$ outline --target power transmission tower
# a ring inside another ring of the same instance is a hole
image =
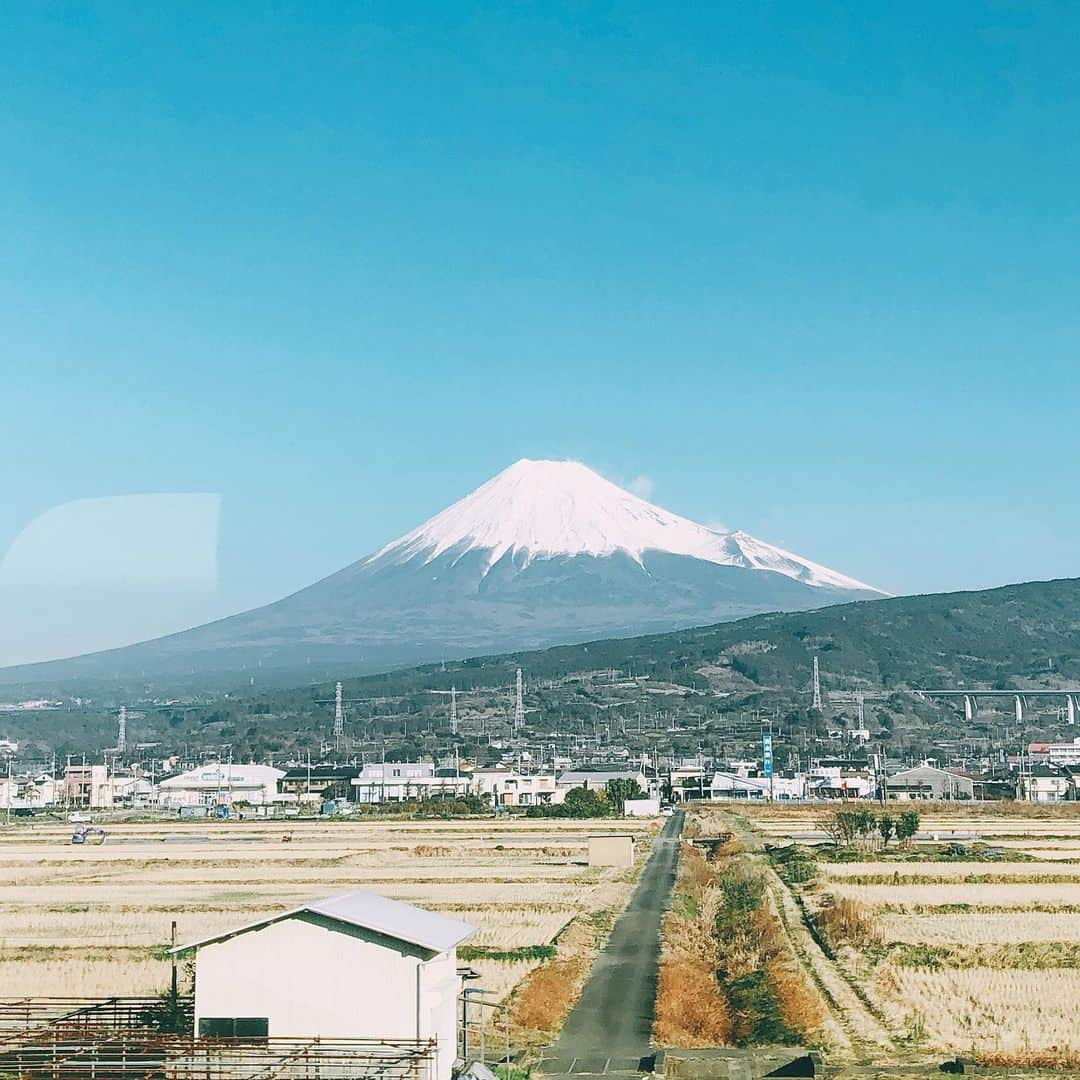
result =
[[[336,741],[340,741],[344,734],[343,697],[343,685],[339,680],[335,687],[335,709],[333,735]]]
[[[456,686],[452,686],[451,690],[450,711],[450,726],[451,734],[455,736],[458,734],[458,720],[456,700]]]
[[[813,660],[813,688],[812,709],[822,712],[822,703],[819,664],[818,658],[815,656]]]
[[[514,731],[515,735],[523,728],[525,717],[523,701],[523,687],[522,672],[519,667],[516,672],[516,696],[514,720]]]
[[[122,754],[126,748],[126,722],[127,718],[126,711],[126,706],[122,705],[119,711],[117,746],[117,751]]]

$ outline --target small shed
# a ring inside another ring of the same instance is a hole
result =
[[[607,834],[590,836],[588,842],[589,866],[609,866],[627,868],[634,866],[634,850],[632,834]]]
[[[361,889],[318,901],[185,945],[177,951],[195,950],[195,1023],[198,1036],[299,1037],[436,1040],[436,1080],[449,1080],[457,1049],[457,1003],[461,987],[456,958],[456,947],[477,931],[469,924]]]

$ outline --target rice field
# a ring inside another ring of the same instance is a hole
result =
[[[1020,1060],[1031,1051],[1058,1050],[1080,1051],[1080,1032],[1076,1020],[1076,1007],[1080,997],[1080,972],[1072,970],[1045,971],[988,969],[973,969],[929,971],[885,965],[878,974],[876,993],[884,1011],[897,1027],[918,1033],[935,1046],[952,1051],[1015,1054]]]
[[[1018,945],[1029,943],[1080,942],[1080,913],[1008,912],[977,911],[969,913],[943,913],[916,915],[882,913],[875,916],[885,941],[912,944],[973,946],[988,945]]]
[[[861,988],[894,1035],[896,1046],[1022,1065],[1048,1053],[1080,1064],[1080,859],[1080,805],[970,804],[913,804],[922,816],[919,840],[901,854],[893,843],[883,856],[871,836],[864,853],[835,862],[821,856],[815,877],[791,886],[829,937],[838,971],[853,985]],[[826,841],[815,825],[828,807],[738,807],[738,811],[771,843],[794,841],[811,849]],[[951,842],[963,847],[948,853]]]
[[[891,885],[856,885],[837,882],[829,885],[831,894],[851,899],[874,908],[900,909],[915,911],[927,908],[953,907],[1002,909],[1035,910],[1080,908],[1080,882],[1061,884],[1008,883],[972,884],[959,881],[954,884],[926,883]]]
[[[360,887],[455,916],[478,926],[467,965],[481,976],[474,984],[504,997],[542,961],[513,952],[553,943],[572,921],[625,903],[630,891],[627,871],[587,866],[587,840],[597,823],[556,819],[471,819],[442,822],[288,822],[176,822],[107,825],[108,839],[102,847],[72,847],[70,826],[21,823],[0,833],[0,995],[143,995],[166,989],[171,966],[163,955],[175,919],[180,943],[193,941],[328,895]],[[628,830],[646,847],[654,827],[642,822],[604,821],[603,832]],[[486,958],[484,951],[505,954],[499,959]]]

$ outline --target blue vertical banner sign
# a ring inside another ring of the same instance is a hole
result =
[[[763,734],[763,770],[765,778],[771,778],[773,775],[773,756],[772,735],[770,731]]]

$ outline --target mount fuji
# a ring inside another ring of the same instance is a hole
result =
[[[1,678],[156,677],[305,668],[314,678],[338,664],[361,670],[681,628],[771,611],[795,611],[886,595],[871,586],[741,532],[711,529],[649,503],[577,462],[521,460],[426,522],[367,557],[280,601],[190,630],[119,649],[4,671]]]

